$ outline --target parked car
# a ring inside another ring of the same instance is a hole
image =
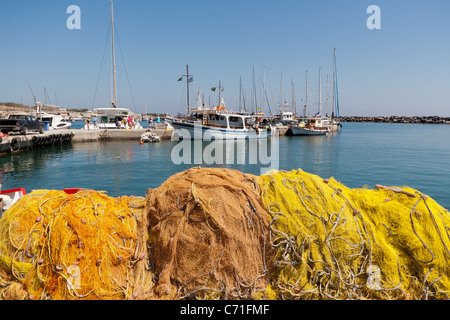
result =
[[[31,115],[11,115],[6,119],[0,119],[0,131],[5,134],[11,132],[19,132],[25,135],[32,131],[36,131],[42,134],[46,130],[43,122],[38,120],[35,116]]]

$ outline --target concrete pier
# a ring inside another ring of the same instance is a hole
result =
[[[142,134],[146,132],[151,132],[155,133],[159,136],[161,140],[170,140],[172,137],[173,130],[159,129],[138,129],[126,130],[110,129],[112,130],[99,129],[85,130],[82,129],[78,130],[67,130],[74,133],[73,142],[105,141],[114,140],[134,140],[139,141]]]
[[[0,154],[13,153],[38,148],[58,145],[66,143],[89,142],[120,140],[132,140],[139,142],[142,134],[146,132],[153,132],[157,134],[161,140],[171,140],[174,130],[155,128],[157,129],[134,129],[130,130],[114,129],[109,130],[101,129],[84,130],[82,129],[57,130],[47,131],[43,134],[31,133],[27,135],[17,134],[11,134],[5,137],[0,138]]]

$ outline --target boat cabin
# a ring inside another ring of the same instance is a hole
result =
[[[132,115],[131,111],[129,109],[123,108],[96,108],[98,109],[94,109],[94,111],[98,116],[98,122],[101,124],[112,124],[116,125],[117,121],[121,121],[122,119],[127,118],[130,114]]]
[[[328,118],[314,117],[312,118],[307,118],[305,123],[305,127],[307,128],[322,129],[329,129],[331,124]]]

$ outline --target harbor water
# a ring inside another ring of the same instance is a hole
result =
[[[447,141],[450,137],[450,125],[395,124],[385,123],[343,123],[343,130],[337,134],[327,136],[305,137],[294,137],[280,136],[279,141],[279,158],[278,169],[283,170],[301,169],[325,178],[333,177],[352,189],[366,186],[373,188],[377,184],[392,186],[408,186],[429,195],[445,208],[450,209],[450,145]],[[105,191],[111,196],[133,195],[144,196],[148,188],[156,188],[172,175],[195,166],[234,168],[246,173],[259,175],[264,164],[249,163],[249,142],[236,142],[236,150],[242,148],[246,150],[244,159],[238,159],[240,152],[234,152],[233,159],[225,159],[221,164],[191,163],[175,164],[173,160],[173,150],[180,142],[165,141],[158,143],[147,143],[142,145],[137,141],[106,141],[68,144],[0,156],[0,181],[2,189],[25,188],[28,193],[36,189],[86,188]],[[204,151],[211,142],[202,142],[200,152]]]

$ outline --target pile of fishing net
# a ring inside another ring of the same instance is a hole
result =
[[[0,299],[54,299],[59,300],[82,299],[121,299],[133,297],[144,296],[146,289],[151,283],[151,273],[146,270],[147,217],[144,213],[145,199],[132,197],[110,198],[105,193],[88,190],[83,190],[73,194],[68,194],[63,191],[37,190],[27,195],[5,212],[0,220]]]
[[[271,283],[268,289],[269,296],[280,299],[448,299],[450,292],[450,239],[449,235],[450,219],[448,211],[426,195],[407,187],[387,187],[377,184],[375,189],[350,189],[333,179],[323,179],[318,176],[296,170],[289,172],[271,172],[259,177],[262,198],[271,216],[271,242],[276,253],[271,274]]]
[[[268,272],[272,258],[269,236],[269,216],[263,205],[255,179],[236,170],[224,169],[193,168],[169,178],[160,188],[149,191],[147,198],[147,207],[149,211],[150,233],[150,258],[157,280],[155,291],[159,299],[253,299],[261,296],[268,286]]]
[[[448,211],[428,196],[408,187],[388,187],[381,185],[356,189],[348,188],[333,178],[327,179],[298,170],[289,172],[272,171],[258,177],[230,169],[192,168],[173,176],[157,188],[148,190],[145,198],[133,197],[110,198],[103,192],[85,190],[69,195],[61,191],[37,190],[24,197],[6,212],[0,220],[0,299],[274,299],[448,299],[450,291],[450,219]]]

